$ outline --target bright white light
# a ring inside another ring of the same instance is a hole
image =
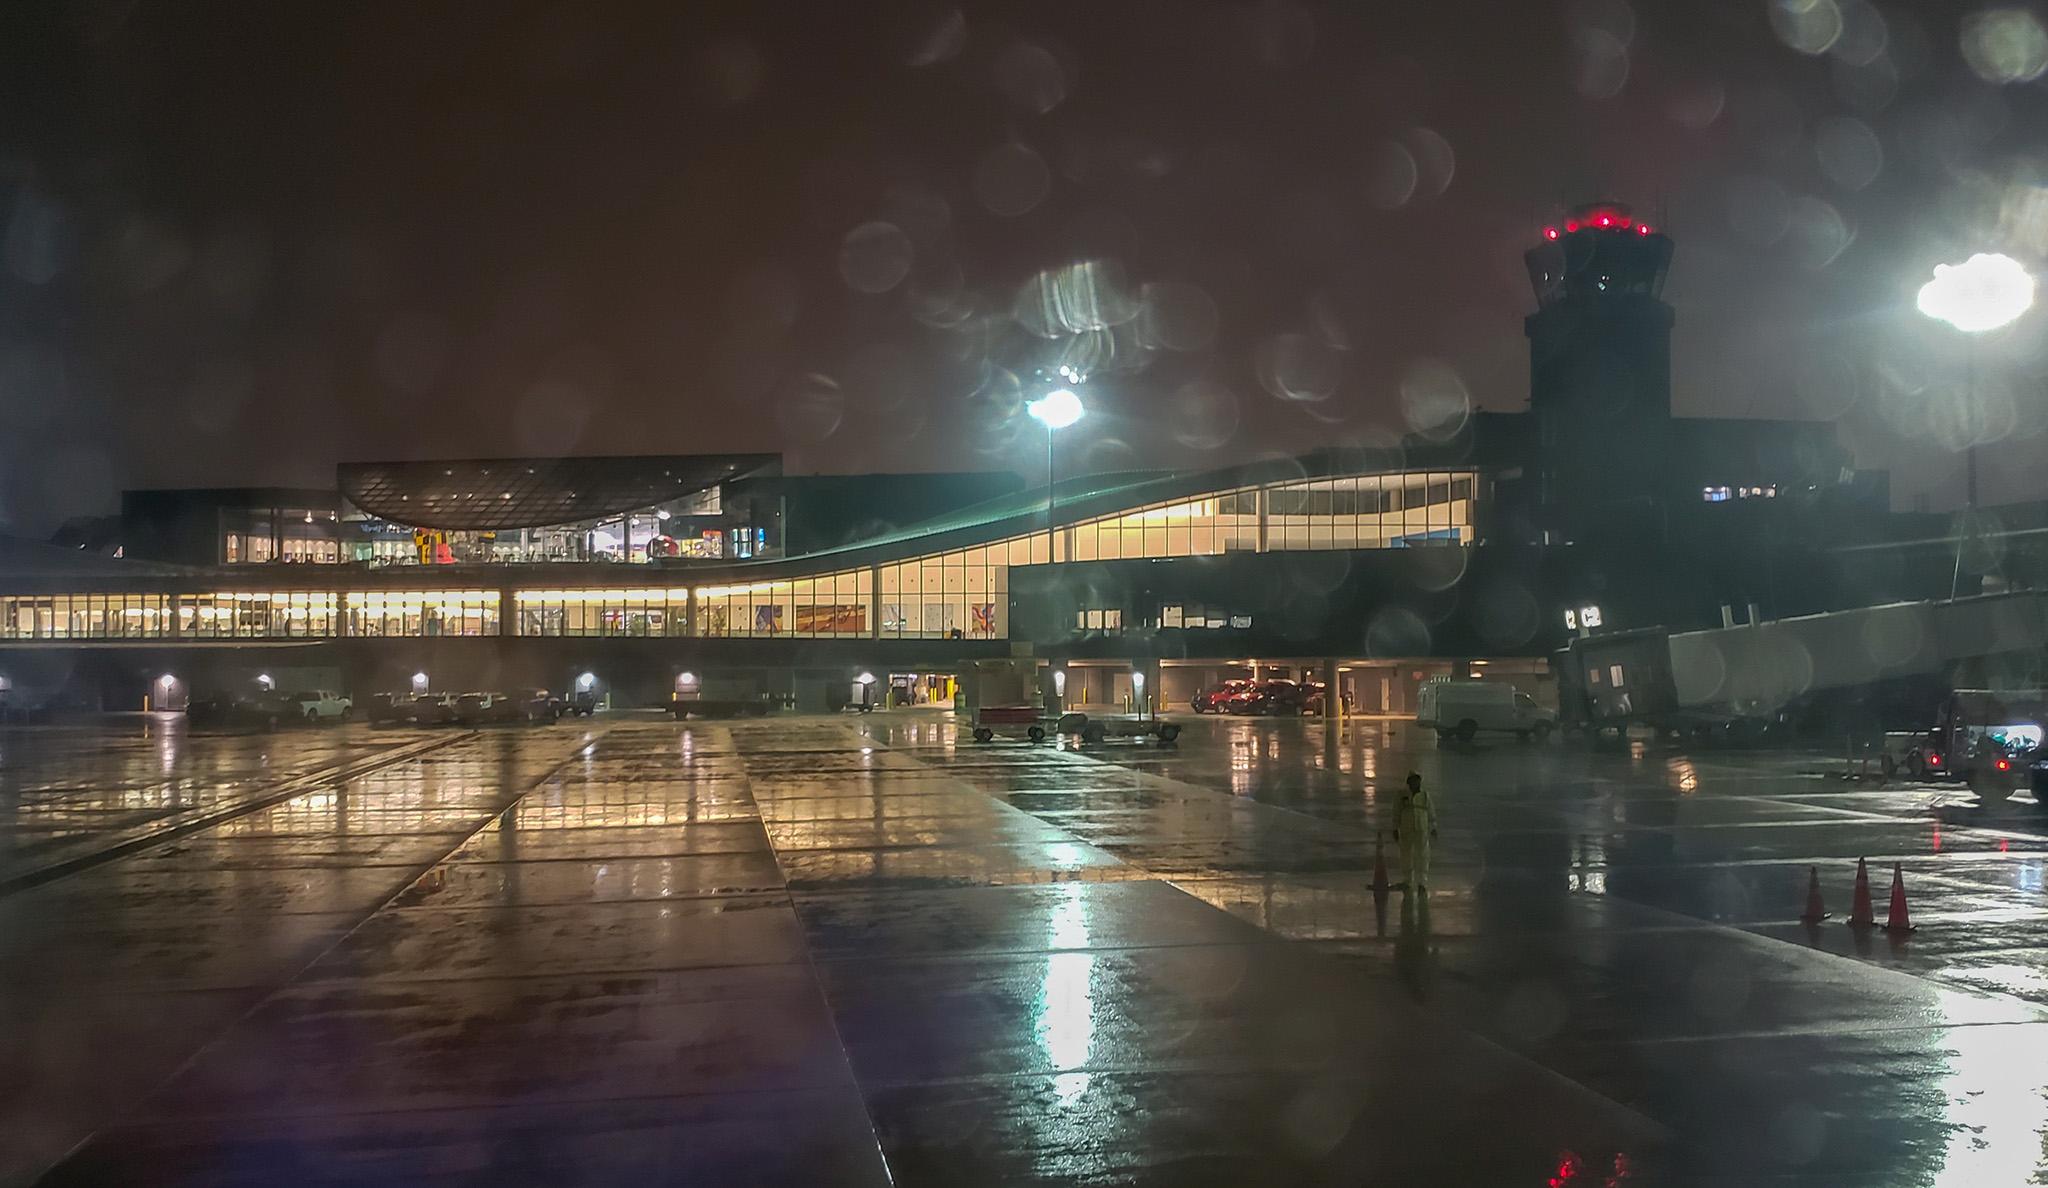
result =
[[[1145,674],[1142,672],[1134,672],[1132,675],[1132,681],[1135,688],[1139,690],[1143,689],[1145,685]]]
[[[577,677],[577,686],[580,690],[587,691],[593,688],[597,679],[592,672],[584,672]]]
[[[1029,402],[1026,407],[1029,414],[1052,430],[1064,429],[1078,422],[1085,415],[1085,409],[1077,395],[1070,390],[1063,388],[1052,391],[1040,399]]]
[[[256,678],[257,683],[266,690],[274,688],[275,683],[273,677],[269,674],[259,674]]]
[[[158,684],[167,689],[171,687],[175,684],[175,677],[171,674],[165,673],[158,678]]]
[[[682,672],[677,679],[679,685],[687,686],[695,684],[697,680],[695,674],[688,672]]]
[[[870,672],[863,672],[857,678],[858,682],[864,685],[872,685],[876,680],[875,676]]]
[[[1054,670],[1053,679],[1057,696],[1064,697],[1067,680],[1067,674],[1065,670]]]
[[[1945,322],[1966,333],[1983,333],[2008,325],[2032,307],[2037,283],[2019,262],[2003,254],[1979,253],[1960,265],[1936,265],[1933,278],[1918,290],[1917,307],[1922,313]]]
[[[425,691],[428,686],[428,675],[423,672],[416,672],[411,678],[411,683],[415,691]]]
[[[656,511],[656,516],[658,520],[665,521],[671,518],[671,514],[666,509],[661,509]]]

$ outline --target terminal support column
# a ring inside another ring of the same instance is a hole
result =
[[[1342,702],[1338,682],[1339,676],[1338,663],[1333,657],[1322,661],[1321,679],[1324,687],[1323,710],[1322,716],[1324,729],[1323,758],[1326,771],[1335,771],[1338,766],[1338,756],[1341,727]]]

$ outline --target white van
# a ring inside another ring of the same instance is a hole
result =
[[[1438,679],[1427,682],[1420,688],[1417,724],[1436,731],[1440,740],[1470,741],[1479,731],[1513,732],[1521,740],[1546,738],[1556,725],[1555,715],[1504,681]]]

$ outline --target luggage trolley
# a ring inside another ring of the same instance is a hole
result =
[[[1084,713],[1075,712],[1049,716],[1038,705],[987,706],[978,708],[973,737],[979,743],[991,743],[999,732],[1014,737],[1020,727],[1022,736],[1034,745],[1056,735],[1078,736],[1083,743],[1098,744],[1110,738],[1154,738],[1163,745],[1175,742],[1181,733],[1180,724],[1152,719],[1092,719]]]

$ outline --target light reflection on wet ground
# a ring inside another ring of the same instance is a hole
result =
[[[943,716],[901,714],[721,725],[633,717],[467,737],[354,777],[311,782],[285,800],[0,900],[5,1064],[33,1071],[0,1095],[0,1183],[25,1175],[87,1139],[50,1182],[862,1182],[1999,1184],[2034,1175],[2048,1130],[2048,904],[2041,899],[2048,821],[2028,800],[1987,812],[1953,789],[1842,783],[1802,756],[1602,756],[1512,745],[1451,752],[1372,725],[1324,767],[1316,724],[1193,722],[1178,748],[977,746]],[[0,803],[26,842],[79,815],[83,847],[138,827],[125,813],[252,795],[285,754],[276,741],[108,734],[106,742],[0,734]],[[1411,767],[1431,781],[1444,822],[1430,899],[1372,893],[1373,844]],[[1918,931],[1902,944],[1842,926],[1856,856],[1870,857],[1880,912],[1892,863],[1904,869]],[[359,729],[289,736],[291,774],[313,773],[412,743]],[[1813,864],[1837,918],[1811,930],[1796,921]]]

